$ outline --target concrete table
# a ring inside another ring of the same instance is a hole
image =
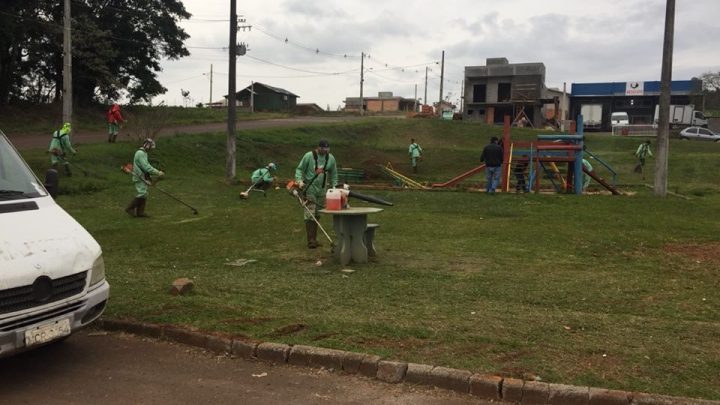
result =
[[[343,210],[330,210],[324,209],[320,210],[321,213],[333,215],[333,224],[336,236],[335,245],[333,251],[335,257],[338,258],[343,267],[352,261],[356,263],[368,263],[368,248],[365,243],[364,237],[367,226],[367,215],[369,214],[382,212],[384,209],[371,207],[351,207]]]

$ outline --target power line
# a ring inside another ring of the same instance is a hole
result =
[[[351,73],[359,71],[359,69],[354,69],[342,72],[321,72],[295,68],[272,62],[262,59],[251,56],[246,54],[245,57],[264,63],[283,68],[290,70],[299,71],[299,72],[315,74],[322,75],[339,75]]]
[[[267,36],[276,40],[295,47],[311,52],[311,53],[343,58],[347,59],[348,58],[359,59],[361,56],[346,53],[344,54],[338,54],[322,51],[316,47],[315,48],[300,44],[295,42],[288,39],[288,37],[282,38],[281,36],[272,33],[267,30],[256,24],[255,27],[256,29]]]

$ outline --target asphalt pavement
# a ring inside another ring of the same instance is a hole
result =
[[[0,403],[7,404],[201,404],[388,404],[441,405],[490,404],[469,396],[442,390],[403,384],[393,385],[354,375],[347,375],[321,370],[281,366],[218,355],[182,345],[124,334],[89,329],[80,332],[63,341],[12,357],[0,360]]]

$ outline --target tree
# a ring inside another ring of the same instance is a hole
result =
[[[703,81],[703,92],[716,92],[720,91],[720,71],[716,72],[707,72],[701,75],[699,79]]]
[[[72,0],[73,13],[73,84],[75,100],[82,104],[107,98],[116,98],[124,92],[132,102],[147,100],[166,91],[157,79],[161,59],[177,59],[190,54],[183,43],[189,36],[177,23],[190,17],[180,0]],[[3,0],[0,6],[0,105],[16,100],[43,102],[57,101],[61,97],[62,81],[62,34],[63,2],[55,0]]]

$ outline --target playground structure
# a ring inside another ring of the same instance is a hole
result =
[[[380,169],[386,174],[393,178],[397,183],[404,187],[409,188],[422,190],[426,190],[430,188],[406,176],[395,170],[390,162],[389,162],[384,165],[379,165]]]
[[[559,193],[573,193],[579,195],[583,193],[583,174],[587,175],[615,195],[621,194],[615,187],[617,174],[612,167],[598,157],[585,150],[582,118],[580,114],[577,122],[578,134],[568,135],[539,135],[535,141],[512,141],[510,134],[510,117],[505,115],[502,143],[504,147],[504,153],[500,186],[503,192],[509,192],[511,174],[518,178],[526,179],[524,191],[540,191],[542,177],[549,179],[554,189]],[[613,174],[612,185],[592,170],[585,168],[583,162],[585,155],[597,161]],[[456,185],[461,181],[485,169],[485,165],[480,165],[446,182],[432,184],[432,188],[444,188]],[[564,171],[560,171],[563,166],[568,168]]]

